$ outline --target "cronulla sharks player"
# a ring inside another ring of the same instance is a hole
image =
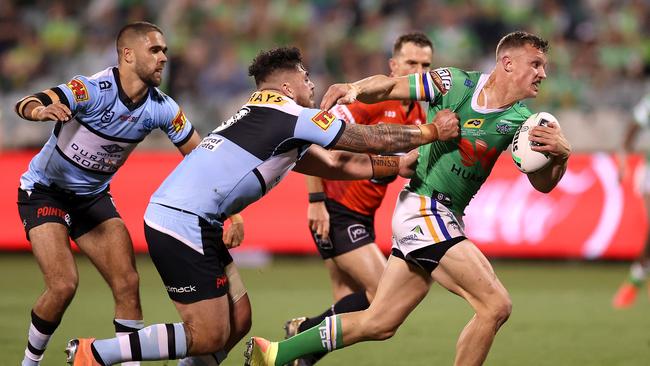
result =
[[[448,110],[439,111],[432,124],[425,126],[409,126],[385,124],[369,126],[354,124],[347,125],[326,111],[313,109],[313,84],[302,64],[300,53],[297,48],[279,48],[258,54],[249,69],[249,74],[254,77],[258,89],[234,117],[205,137],[197,148],[182,161],[153,195],[145,215],[145,232],[151,256],[180,315],[182,323],[152,325],[130,336],[103,340],[75,339],[70,342],[69,351],[74,365],[109,365],[131,360],[148,360],[181,358],[187,355],[213,354],[212,363],[221,361],[229,350],[248,332],[251,324],[251,310],[248,296],[230,255],[219,234],[224,218],[240,211],[266,194],[291,170],[332,179],[369,179],[398,174],[409,175],[417,154],[413,152],[403,156],[380,157],[324,149],[329,148],[358,152],[403,152],[435,140],[448,140],[458,136],[459,124],[455,115]],[[269,220],[281,219],[269,216]]]
[[[125,26],[117,36],[118,67],[111,67],[90,77],[77,76],[68,82],[24,98],[15,105],[19,117],[33,121],[56,121],[51,137],[31,162],[27,171],[22,175],[18,192],[19,212],[34,255],[43,274],[45,289],[32,308],[28,339],[22,366],[39,365],[47,344],[75,293],[78,282],[78,273],[69,242],[71,237],[90,259],[111,288],[115,302],[115,329],[117,334],[126,334],[143,327],[138,288],[139,279],[136,271],[131,239],[111,199],[109,184],[113,176],[136,146],[154,129],[162,129],[183,155],[189,153],[201,140],[174,100],[157,89],[167,58],[165,54],[167,47],[161,30],[151,23],[137,22]]]

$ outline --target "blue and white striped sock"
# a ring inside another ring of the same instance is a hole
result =
[[[51,322],[41,319],[32,309],[31,314],[31,321],[28,334],[28,340],[25,352],[25,356],[21,364],[23,366],[38,366],[43,357],[43,354],[52,335],[58,326],[60,322]]]
[[[136,332],[144,328],[144,320],[117,319],[113,319],[113,323],[115,327],[116,337],[127,335],[131,333]],[[131,362],[126,362],[122,363],[122,366],[140,366],[140,361],[133,361]]]
[[[137,332],[110,339],[100,340],[93,341],[93,347],[102,360],[104,364],[110,365],[126,361],[157,360],[177,359],[185,357],[187,352],[187,342],[182,322],[172,324],[157,324],[146,327]]]

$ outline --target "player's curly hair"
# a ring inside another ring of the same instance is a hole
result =
[[[505,49],[522,47],[528,44],[543,52],[543,53],[547,53],[549,49],[548,41],[534,34],[528,32],[522,31],[514,31],[502,37],[498,44],[496,49],[496,53],[497,57]]]
[[[271,75],[278,70],[296,70],[298,66],[302,64],[302,57],[299,49],[295,47],[280,47],[265,51],[261,51],[254,59],[248,69],[248,75],[254,77],[257,87]]]

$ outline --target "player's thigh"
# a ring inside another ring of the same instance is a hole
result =
[[[45,281],[48,286],[60,281],[76,286],[78,279],[78,275],[76,266],[69,242],[68,230],[65,226],[58,223],[45,223],[31,229],[29,233],[32,251],[43,274]]]
[[[439,265],[432,273],[432,278],[442,286],[464,298],[476,309],[492,306],[510,301],[508,292],[498,278],[487,258],[483,254],[471,241],[466,239],[449,249],[441,260]]]
[[[212,298],[189,303],[173,302],[184,324],[185,329],[189,334],[190,345],[189,350],[192,354],[209,353],[216,352],[220,348],[225,346],[230,336],[231,322],[231,306],[227,296],[219,296],[221,297]]]
[[[363,291],[363,287],[351,277],[337,266],[331,257],[324,260],[325,267],[327,268],[332,286],[333,296],[336,302],[342,298],[355,292]]]
[[[75,205],[71,210],[73,224],[71,228],[71,236],[102,274],[110,283],[113,278],[128,275],[135,276],[135,262],[132,241],[125,225],[115,207],[109,191],[105,190],[99,194],[75,199]]]
[[[431,276],[420,268],[407,262],[400,258],[394,256],[390,256],[387,263],[379,284],[375,297],[367,311],[368,317],[390,329],[395,329],[399,326],[424,298],[428,292],[432,283]]]
[[[386,265],[386,259],[379,249],[377,245],[373,242],[360,247],[332,258],[334,262],[339,269],[360,284],[372,297],[376,291],[378,283]]]
[[[27,191],[18,189],[18,211],[23,224],[26,235],[31,244],[33,253],[45,278],[46,282],[50,280],[64,279],[68,280],[72,279],[76,282],[77,274],[73,256],[70,248],[69,237],[70,216],[68,212],[68,207],[58,195],[38,189]]]
[[[103,222],[96,226],[88,232],[74,240],[81,249],[89,258],[105,279],[111,283],[113,279],[135,274],[136,270],[135,265],[135,261],[132,243],[129,234],[125,225],[121,218],[112,218]]]

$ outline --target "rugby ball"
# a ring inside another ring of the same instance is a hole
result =
[[[515,134],[512,143],[512,156],[514,163],[519,170],[524,173],[532,173],[545,167],[551,160],[551,155],[533,151],[530,147],[539,145],[539,143],[529,141],[529,133],[532,128],[536,126],[545,126],[552,122],[559,123],[555,117],[549,113],[545,112],[540,112],[530,116],[519,128]]]

